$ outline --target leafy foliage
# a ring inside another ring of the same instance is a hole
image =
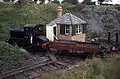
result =
[[[118,74],[120,73],[119,69],[120,69],[119,65],[120,63],[120,56],[118,55],[114,55],[110,58],[106,58],[102,60],[102,59],[97,58],[93,59],[93,66],[92,70],[93,68],[92,75],[92,79],[119,79],[119,75]]]
[[[52,3],[59,4],[59,1],[58,0],[54,0],[53,2],[52,0]]]
[[[101,21],[103,22],[103,27],[104,25],[103,29],[108,32],[109,31],[113,30],[114,28],[115,30],[115,25],[113,24],[116,24],[114,20],[113,19],[112,17],[111,19],[111,15],[105,15]]]
[[[6,39],[9,35],[8,36],[9,32],[9,29],[13,27],[24,27],[25,24],[43,24],[44,26],[53,20],[56,19],[57,15],[57,4],[46,4],[48,5],[44,4],[39,5],[33,4],[20,4],[16,3],[18,4],[8,3],[0,3],[0,9],[1,7],[0,12],[0,40],[5,40],[5,37]],[[70,11],[70,7],[67,5],[63,5],[64,12],[62,13],[68,12]],[[44,33],[45,31],[45,26],[44,28]]]
[[[53,4],[52,6],[52,4],[47,6],[45,5],[38,5],[34,4],[32,5],[24,4],[26,5],[22,4],[10,4],[10,6],[8,2],[8,4],[4,4],[0,3],[0,5],[2,8],[1,10],[0,8],[1,13],[0,11],[0,40],[3,40],[8,37],[9,31],[10,28],[13,27],[24,27],[25,24],[42,24],[44,25],[48,23],[54,19],[55,19],[57,13],[56,12],[57,6]]]
[[[120,5],[118,5],[114,7],[116,8],[116,9],[120,11]]]
[[[78,3],[78,0],[64,0],[63,3],[65,3],[66,2],[74,5]]]
[[[89,4],[91,1],[92,0],[85,0],[81,3],[85,4]]]

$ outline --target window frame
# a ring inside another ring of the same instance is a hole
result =
[[[82,29],[80,25],[77,25],[76,30],[76,34],[82,34]]]
[[[69,25],[65,25],[65,35],[69,35],[70,33],[70,26]],[[69,31],[69,33],[66,32]],[[68,27],[68,28],[67,29],[67,27]]]

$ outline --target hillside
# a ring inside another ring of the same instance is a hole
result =
[[[40,5],[34,4],[21,4],[21,5],[10,3],[0,3],[0,36],[0,40],[3,40],[9,36],[9,29],[13,27],[22,27],[26,24],[42,24],[46,25],[47,24],[51,21],[55,19],[57,14],[57,4],[44,4]],[[109,31],[117,29],[119,29],[120,22],[119,15],[120,17],[120,12],[118,10],[111,6],[105,7],[107,6],[84,6],[80,5],[72,6],[67,4],[63,4],[63,14],[67,12],[70,12],[78,17],[87,21],[87,29],[88,37],[102,36],[106,36],[106,32]],[[94,34],[94,36],[90,36],[93,35],[92,32],[96,32]],[[45,27],[44,30],[45,32]]]
[[[73,14],[86,20],[87,22],[87,26],[88,32],[94,32],[97,34],[91,37],[99,36],[106,37],[108,31],[114,31],[120,29],[120,20],[119,16],[120,18],[120,13],[118,6],[93,6],[95,5],[91,6],[86,6],[83,8],[79,8],[81,7],[83,7],[79,5],[75,7],[72,11]],[[89,37],[90,36],[93,34],[89,33]],[[117,7],[118,9],[116,9]]]
[[[0,42],[0,73],[4,72],[8,70],[15,69],[13,68],[18,68],[24,65],[25,61],[26,60],[30,59],[30,54],[25,50],[16,46],[13,46],[4,42]]]
[[[22,27],[26,24],[31,23],[39,24],[40,23],[45,24],[49,22],[51,20],[55,18],[56,17],[52,15],[55,15],[56,12],[55,9],[50,9],[52,8],[57,8],[53,5],[54,6],[50,5],[52,7],[48,7],[44,5],[40,6],[42,5],[36,6],[38,5],[17,5],[8,3],[4,4],[6,3],[2,4],[0,4],[0,6],[2,6],[0,10],[0,19],[1,17],[0,22],[0,40],[3,40],[5,36],[6,38],[8,35],[9,29],[12,27]],[[48,11],[49,11],[49,14],[48,16],[47,10]],[[50,12],[49,10],[51,10]]]
[[[1,7],[0,12],[0,40],[2,40],[6,38],[4,37],[8,37],[9,31],[10,28],[15,27],[22,27],[26,24],[43,24],[45,25],[56,18],[57,12],[57,5],[55,4],[42,5],[32,4],[33,5],[25,4],[21,4],[21,5],[9,3],[0,3],[0,9]],[[65,8],[69,6],[67,6],[63,7],[66,9],[63,11],[68,11],[66,10],[70,8]]]

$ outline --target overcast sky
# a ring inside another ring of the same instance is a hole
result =
[[[113,4],[115,4],[120,3],[120,0],[111,0]],[[77,0],[80,2],[85,1],[83,0]],[[90,0],[93,1],[99,1],[97,0]],[[64,0],[59,0],[61,2]]]
[[[111,0],[113,4],[115,4],[120,3],[120,0]],[[85,1],[83,0],[77,0],[80,2]],[[97,0],[90,0],[93,1],[99,1]]]

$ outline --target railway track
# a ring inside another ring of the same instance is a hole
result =
[[[55,57],[51,55],[48,56],[50,57],[44,57],[43,60],[38,61],[30,65],[25,66],[20,68],[5,72],[0,74],[0,79],[39,79],[41,75],[47,72],[48,72],[62,68],[63,68],[67,67],[68,63],[64,63],[59,61],[56,61]]]
[[[45,73],[59,69],[64,68],[66,68],[73,64],[73,63],[70,62],[77,59],[77,58],[73,59],[65,57],[61,58],[57,57],[60,59],[56,59],[56,57],[52,54],[50,53],[55,53],[56,51],[57,50],[52,50],[50,51],[46,52],[48,53],[44,53],[38,52],[39,53],[32,55],[37,58],[35,58],[36,60],[37,61],[32,64],[28,65],[27,65],[23,67],[9,71],[5,72],[0,74],[0,79],[39,79],[41,75],[43,75]],[[45,54],[45,56],[43,55],[41,54]],[[80,60],[80,58],[78,57],[79,59],[77,60]]]

